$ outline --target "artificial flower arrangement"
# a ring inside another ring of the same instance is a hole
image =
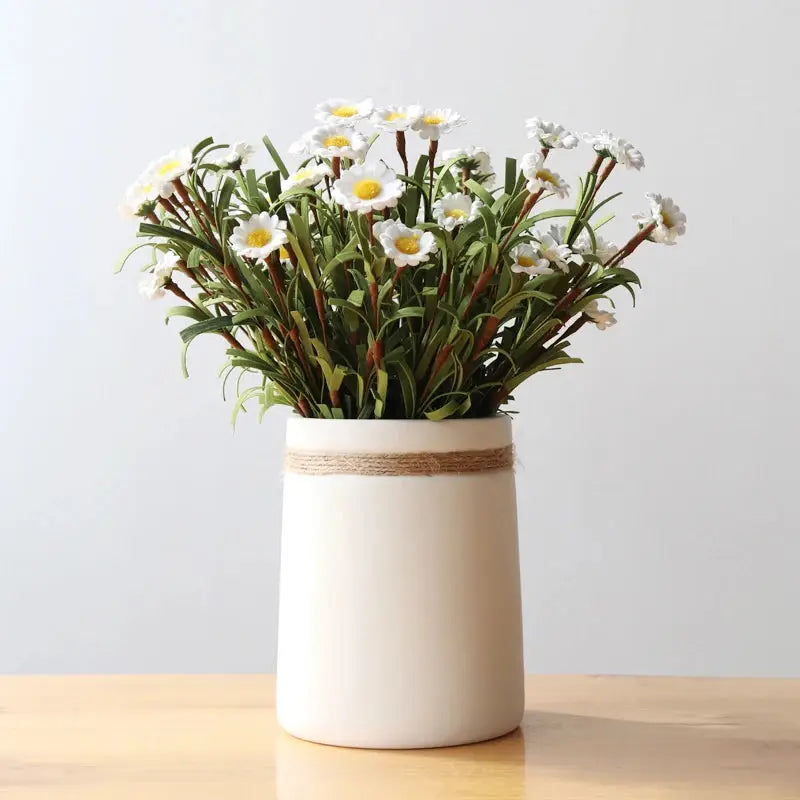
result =
[[[616,322],[613,311],[602,307],[610,290],[623,285],[632,295],[641,282],[626,262],[645,241],[672,244],[685,230],[686,217],[670,198],[649,194],[649,211],[635,217],[639,229],[619,248],[597,233],[612,217],[607,204],[620,194],[600,195],[616,165],[639,170],[645,162],[639,149],[605,131],[580,137],[557,124],[534,117],[525,124],[534,149],[518,161],[507,157],[499,181],[487,150],[480,147],[439,151],[440,139],[466,122],[456,111],[333,99],[316,107],[317,126],[289,148],[300,164],[290,173],[267,136],[262,140],[276,167],[261,173],[249,166],[255,150],[242,142],[230,147],[207,139],[155,160],[125,194],[124,210],[142,220],[137,234],[147,241],[131,249],[153,248],[140,291],[151,299],[171,294],[182,302],[166,313],[193,321],[182,331],[184,375],[188,343],[201,334],[219,335],[228,343],[223,386],[237,374],[234,416],[251,400],[259,402],[261,415],[273,404],[287,404],[303,417],[440,419],[489,416],[504,410],[516,387],[534,374],[581,360],[567,354],[572,337],[588,323],[603,331]],[[592,161],[576,189],[574,206],[564,206],[569,187],[552,165],[556,152],[576,148],[581,137],[592,148]],[[370,155],[380,135],[393,135],[400,169]],[[411,170],[412,135],[428,143]],[[255,385],[241,384],[248,373],[257,377]]]

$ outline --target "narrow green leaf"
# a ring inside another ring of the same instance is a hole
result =
[[[180,336],[185,343],[189,343],[197,336],[204,333],[213,332],[217,332],[225,330],[230,330],[233,324],[231,316],[227,316],[214,317],[189,326],[180,332]]]
[[[286,180],[289,176],[289,172],[270,139],[267,135],[263,135],[262,140],[272,159],[280,171],[281,175]]]

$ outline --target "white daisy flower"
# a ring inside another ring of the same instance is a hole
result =
[[[329,177],[333,175],[332,171],[328,165],[310,163],[298,170],[287,178],[284,185],[285,190],[297,187],[302,188],[307,188],[315,186],[327,176]]]
[[[149,300],[155,300],[163,298],[166,293],[164,288],[166,281],[152,273],[147,273],[139,282],[138,290],[141,296]]]
[[[309,153],[309,142],[315,130],[304,132],[301,137],[290,144],[287,149],[290,155],[301,155]]]
[[[595,240],[596,246],[593,250],[591,239],[586,231],[582,230],[575,242],[574,249],[581,254],[593,254],[602,262],[606,262],[615,255],[619,250],[616,244],[604,239],[595,233]]]
[[[161,299],[165,294],[165,286],[170,282],[172,273],[180,259],[178,255],[170,251],[166,253],[160,253],[157,261],[153,268],[140,280],[139,289],[140,294],[150,300]]]
[[[592,241],[584,227],[581,231],[572,246],[573,252],[583,255],[589,254],[597,256],[603,262],[605,262],[617,253],[619,249],[613,242],[606,241],[600,235],[595,234],[596,250],[592,245]],[[550,226],[549,231],[550,235],[559,243],[564,243],[566,234],[566,226],[556,224]]]
[[[545,234],[540,237],[536,247],[539,257],[545,260],[550,264],[555,266],[563,272],[567,273],[569,270],[569,262],[573,261],[577,263],[582,263],[582,259],[580,255],[574,252],[570,246],[561,242],[551,234]]]
[[[605,330],[617,323],[614,312],[604,311],[599,308],[597,300],[593,300],[583,308],[583,313],[592,320],[598,329]]]
[[[340,178],[333,183],[332,192],[332,199],[348,211],[357,211],[362,213],[394,207],[404,190],[402,182],[397,178],[396,173],[382,162],[377,162],[370,164],[356,165],[343,172]]]
[[[325,125],[354,125],[357,121],[368,118],[373,110],[373,101],[369,98],[356,102],[340,98],[332,98],[317,105],[315,111],[315,118]]]
[[[529,192],[533,192],[541,190],[554,193],[560,198],[566,197],[569,192],[569,187],[558,174],[548,169],[544,164],[544,155],[535,153],[528,153],[523,156],[520,166],[524,176],[529,180],[526,187]]]
[[[390,219],[382,220],[374,223],[372,228],[374,237],[377,239],[379,239],[384,230],[396,222],[396,220]]]
[[[414,122],[418,120],[424,113],[423,107],[419,105],[400,106],[396,105],[389,105],[375,108],[369,120],[378,129],[389,132],[400,132],[408,130]]]
[[[267,212],[261,212],[240,223],[233,231],[229,239],[230,244],[236,253],[241,256],[264,261],[269,254],[278,249],[288,241],[285,231],[286,223],[280,220],[277,215],[271,215]]]
[[[639,170],[644,166],[644,158],[641,152],[626,140],[615,136],[603,128],[598,134],[584,133],[582,137],[584,141],[591,145],[596,152],[606,157],[610,157],[623,166]]]
[[[318,126],[309,135],[307,146],[308,150],[314,155],[319,157],[336,158],[347,158],[353,160],[361,160],[367,148],[367,142],[363,135],[352,128],[342,125]]]
[[[432,209],[433,215],[439,225],[447,231],[451,231],[457,226],[472,221],[480,215],[478,210],[482,204],[479,199],[471,200],[469,196],[461,193],[451,193],[443,196],[435,202]]]
[[[513,262],[510,268],[513,273],[523,273],[533,276],[537,275],[552,274],[553,270],[549,267],[549,263],[547,259],[541,257],[537,251],[536,247],[529,243],[523,243],[516,246],[509,252]]]
[[[428,260],[430,254],[436,251],[437,247],[433,233],[414,228],[410,228],[399,222],[392,220],[388,220],[380,224],[380,229],[376,233],[387,257],[393,260],[397,267],[415,266]]]
[[[466,120],[458,113],[448,108],[437,108],[432,110],[425,110],[421,116],[414,120],[411,126],[412,129],[418,132],[421,138],[436,141],[444,134],[461,125],[465,124]]]
[[[171,183],[186,173],[192,167],[192,153],[190,147],[184,147],[173,151],[152,162],[147,168],[145,172],[158,187],[162,197],[169,197],[175,190]]]
[[[158,184],[145,174],[139,178],[126,190],[119,208],[120,212],[127,217],[137,217],[145,215],[152,210],[160,195]]]
[[[453,167],[460,169],[465,167],[469,169],[473,178],[489,189],[494,187],[496,176],[491,161],[489,152],[485,148],[477,146],[447,150],[442,152],[442,160],[446,162],[456,158],[460,158]]]
[[[244,142],[237,142],[226,151],[215,159],[215,163],[219,166],[226,169],[237,169],[248,162],[255,152],[255,148]]]
[[[686,216],[671,198],[654,193],[649,193],[644,196],[650,203],[650,213],[636,214],[632,217],[644,227],[654,221],[656,226],[649,238],[655,242],[674,245],[678,236],[685,234],[686,228]]]
[[[576,147],[579,141],[577,136],[560,125],[537,117],[526,119],[525,125],[528,131],[528,137],[539,141],[543,147],[554,149],[560,148],[569,149]]]

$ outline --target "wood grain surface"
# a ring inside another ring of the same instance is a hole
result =
[[[0,677],[0,797],[4,800],[232,800],[242,798],[292,800],[423,800],[427,798],[573,800],[605,798],[616,800],[706,799],[800,800],[800,680],[537,676],[527,680],[527,710],[521,730],[484,744],[427,751],[364,751],[320,746],[296,740],[281,732],[274,721],[274,679],[266,676],[109,676],[31,677]]]

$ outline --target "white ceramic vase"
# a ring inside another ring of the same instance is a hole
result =
[[[293,736],[321,743],[366,748],[419,748],[462,744],[496,737],[517,728],[524,708],[519,566],[514,472],[510,468],[466,474],[412,475],[301,474],[287,470],[284,477],[277,688],[277,712],[280,725]],[[385,454],[489,450],[511,445],[511,422],[505,417],[472,420],[430,421],[289,419],[287,427],[287,451],[322,454]]]

